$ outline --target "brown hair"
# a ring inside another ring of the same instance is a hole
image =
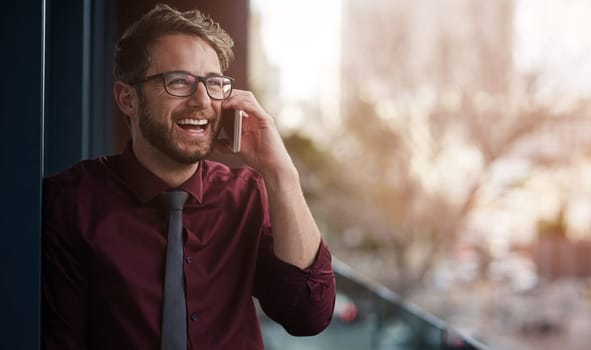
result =
[[[234,44],[232,38],[211,17],[197,10],[181,12],[167,5],[159,4],[128,28],[115,46],[113,68],[114,79],[129,83],[133,81],[142,79],[151,62],[150,50],[155,40],[164,35],[178,33],[198,36],[207,42],[216,51],[223,73],[234,59],[232,48]]]

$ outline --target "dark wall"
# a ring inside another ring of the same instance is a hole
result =
[[[111,71],[111,49],[113,38],[113,6],[110,1],[100,2],[84,1],[48,0],[47,4],[46,17],[46,110],[45,133],[45,166],[46,174],[53,174],[66,168],[81,159],[94,158],[102,154],[112,153],[113,127],[113,100],[109,89],[112,84]]]
[[[0,349],[39,349],[40,313],[39,309],[40,281],[40,214],[42,162],[43,90],[43,5],[41,1],[21,0],[4,4],[0,26],[2,53],[0,60],[3,68],[0,108],[0,142],[2,193],[0,205],[0,230],[2,238],[0,257],[0,311]]]

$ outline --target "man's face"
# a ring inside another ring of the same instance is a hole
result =
[[[219,118],[221,101],[212,100],[207,94],[204,84],[200,82],[195,92],[190,97],[176,97],[168,94],[165,89],[162,78],[145,82],[139,92],[139,101],[138,118],[132,119],[134,142],[142,143],[145,149],[155,148],[171,160],[184,164],[193,164],[207,156],[213,148],[213,141],[219,130]],[[220,75],[221,71],[217,55],[211,46],[198,37],[179,34],[160,37],[153,46],[151,51],[152,63],[145,76],[174,71],[186,71],[197,76]]]

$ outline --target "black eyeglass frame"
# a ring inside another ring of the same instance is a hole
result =
[[[148,81],[157,79],[161,78],[166,92],[170,95],[176,97],[187,97],[193,95],[196,90],[199,83],[202,81],[206,89],[206,92],[211,99],[220,101],[228,98],[231,96],[233,89],[234,78],[229,76],[223,75],[216,75],[201,77],[203,76],[197,76],[185,71],[168,71],[170,72],[165,72],[148,76],[140,80],[135,81],[128,83],[131,85],[137,85],[142,84]],[[196,79],[195,84],[193,84],[191,91],[186,95],[179,95],[171,93],[168,89],[166,82],[166,76],[170,75],[172,74],[183,74],[191,76]],[[208,87],[207,80],[213,78],[224,78],[230,80],[230,90],[227,97],[223,98],[217,98],[212,96],[210,92]]]

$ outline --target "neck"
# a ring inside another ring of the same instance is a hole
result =
[[[147,169],[161,179],[171,187],[174,188],[178,187],[189,179],[195,173],[199,166],[199,162],[192,164],[182,164],[171,159],[159,150],[149,145],[134,141],[132,141],[132,149],[137,160]]]

